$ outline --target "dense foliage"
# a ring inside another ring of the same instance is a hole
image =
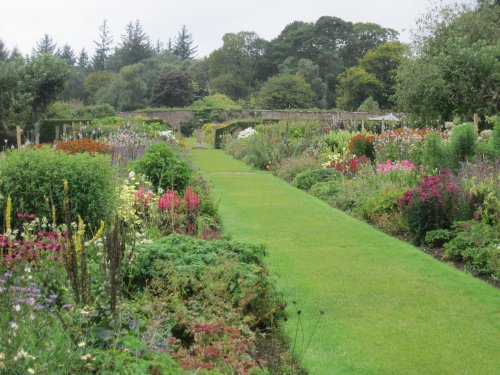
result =
[[[63,222],[64,216],[64,184],[66,180],[71,197],[70,201],[71,215],[74,221],[79,214],[87,225],[94,230],[99,226],[101,220],[108,221],[113,217],[115,202],[115,174],[112,168],[110,157],[105,155],[92,155],[86,152],[73,154],[58,152],[47,147],[37,149],[22,149],[9,152],[0,165],[0,206],[3,212],[6,207],[6,200],[9,195],[12,201],[13,215],[19,214],[34,214],[41,217],[45,217],[51,222]],[[21,227],[21,221],[14,217],[17,228]]]

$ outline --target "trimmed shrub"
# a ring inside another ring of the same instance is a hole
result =
[[[16,213],[35,214],[40,217],[47,217],[51,223],[52,213],[52,201],[55,207],[57,223],[63,223],[63,181],[68,181],[72,220],[76,221],[78,213],[81,216],[91,231],[100,224],[100,220],[109,220],[113,214],[115,203],[115,179],[110,157],[106,155],[99,155],[93,156],[87,153],[71,155],[53,150],[47,146],[39,149],[19,149],[8,153],[5,159],[0,165],[0,196],[3,196],[0,205],[3,212],[7,197],[11,195],[14,217]]]
[[[50,119],[42,120],[40,124],[40,139],[39,139],[41,143],[48,143],[52,142],[56,140],[56,128],[59,127],[60,129],[60,136],[62,136],[63,129],[63,125],[67,124],[67,132],[71,132],[72,126],[79,126],[80,123],[88,123],[88,120],[79,118],[81,119]]]
[[[131,163],[131,169],[138,173],[146,175],[156,189],[161,188],[165,190],[168,189],[175,190],[180,192],[184,191],[188,184],[191,176],[192,171],[187,161],[183,159],[181,154],[177,152],[171,147],[164,143],[158,143],[147,148],[143,158]]]
[[[340,176],[339,172],[333,169],[317,168],[319,169],[312,169],[303,171],[296,175],[292,182],[293,185],[298,188],[306,191],[310,189],[314,185],[319,182],[324,182],[334,178]]]

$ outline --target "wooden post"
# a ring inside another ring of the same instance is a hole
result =
[[[479,117],[478,113],[474,113],[474,127],[476,131],[476,133],[479,133]]]
[[[63,124],[63,138],[66,138],[67,130],[67,124]]]
[[[76,127],[75,123],[72,123],[72,127],[71,125],[72,131],[72,137],[74,141],[76,138]]]
[[[366,120],[362,119],[361,126],[361,131],[364,132],[365,130],[365,121]]]
[[[59,140],[60,134],[60,125],[56,125],[55,130],[55,139],[56,141]]]
[[[385,129],[385,122],[384,118],[382,118],[381,129],[381,133],[383,133]]]
[[[16,126],[17,142],[17,147],[20,148],[21,148],[22,143],[21,134],[21,130],[20,126]]]

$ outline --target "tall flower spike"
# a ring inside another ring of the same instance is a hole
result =
[[[6,232],[10,232],[11,228],[11,223],[12,205],[12,200],[10,194],[7,199],[7,203],[5,215],[6,228]]]

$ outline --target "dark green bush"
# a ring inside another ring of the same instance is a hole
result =
[[[190,315],[207,314],[204,310],[217,308],[218,303],[228,304],[240,314],[252,315],[257,322],[268,322],[274,315],[282,313],[281,301],[264,262],[265,251],[264,247],[232,241],[205,241],[183,235],[173,234],[153,243],[140,245],[134,252],[135,257],[125,277],[126,283],[136,288],[141,288],[155,280],[161,284],[161,290],[169,295],[175,294],[191,307]],[[219,310],[217,314],[228,314],[227,310]]]
[[[88,120],[80,118],[73,118],[71,119],[50,119],[42,120],[40,124],[40,139],[39,139],[41,143],[48,143],[53,142],[56,138],[56,128],[59,127],[60,131],[60,136],[62,136],[63,131],[63,127],[66,123],[67,127],[67,132],[71,133],[72,126],[78,126],[78,124],[87,124]]]
[[[314,185],[319,182],[324,182],[339,176],[341,174],[337,170],[329,168],[319,168],[315,169],[306,170],[297,174],[291,183],[296,187],[303,190],[309,190]]]
[[[188,120],[182,121],[180,124],[180,130],[182,135],[186,137],[190,137],[193,133],[199,126],[200,128],[202,124],[199,120],[195,119],[190,119]]]
[[[18,213],[32,213],[41,217],[45,216],[52,222],[51,199],[55,206],[58,223],[63,223],[63,181],[68,180],[70,202],[72,213],[72,220],[76,221],[78,213],[91,230],[100,224],[101,219],[107,220],[113,215],[115,204],[115,177],[109,156],[101,155],[93,156],[87,153],[71,155],[63,152],[57,152],[48,147],[44,147],[40,149],[19,149],[8,153],[5,159],[0,165],[0,195],[4,197],[0,203],[3,213],[6,199],[10,194],[13,204],[13,217]]]
[[[450,139],[449,150],[450,163],[453,168],[457,169],[462,161],[470,160],[476,155],[476,145],[477,135],[473,124],[462,124],[453,128],[453,131]]]
[[[424,243],[426,245],[432,247],[442,247],[442,246],[453,238],[453,231],[445,229],[438,229],[436,230],[428,231],[425,236]]]
[[[333,197],[338,194],[341,189],[342,182],[335,180],[329,180],[331,181],[319,182],[312,186],[309,191],[311,194],[317,197],[330,203],[332,198]]]
[[[444,245],[446,258],[463,262],[467,264],[474,273],[481,274],[490,275],[497,279],[500,279],[500,235],[497,228],[481,222],[469,220],[471,221],[457,222],[454,226],[454,238]]]
[[[180,192],[185,190],[189,182],[192,171],[187,161],[183,159],[182,155],[167,144],[163,143],[159,143],[151,146],[147,149],[143,158],[132,163],[130,168],[137,172],[146,175],[155,188],[159,188],[176,190]]]

